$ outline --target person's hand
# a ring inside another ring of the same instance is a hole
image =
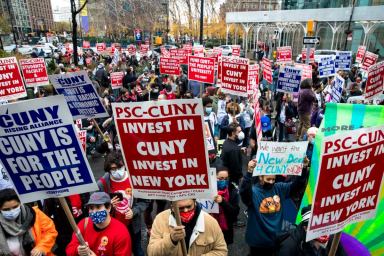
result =
[[[223,201],[223,199],[221,195],[217,195],[216,197],[215,195],[214,201],[219,204]]]
[[[97,256],[93,251],[89,249],[88,254],[90,256]]]
[[[175,227],[170,227],[170,236],[172,241],[176,243],[177,242],[185,238],[185,227],[183,226],[177,226]]]
[[[93,143],[96,141],[95,137],[91,136],[89,139],[90,142]]]
[[[303,163],[303,168],[307,168],[309,165],[310,161],[308,157],[305,157]]]
[[[250,173],[253,173],[253,171],[256,166],[257,161],[254,159],[250,161],[249,161],[247,170],[249,174]]]
[[[89,252],[90,250],[88,246],[89,245],[79,245],[77,249],[79,256],[89,256]]]
[[[111,200],[111,205],[115,208],[120,201],[120,199],[116,196],[114,196]]]
[[[242,154],[243,152],[245,154],[247,151],[247,147],[241,147]]]
[[[31,256],[40,256],[45,255],[45,252],[39,249],[38,250],[35,246],[35,248],[33,248],[31,252]]]
[[[133,218],[133,213],[132,209],[129,209],[125,214],[125,219],[128,219],[129,220]]]

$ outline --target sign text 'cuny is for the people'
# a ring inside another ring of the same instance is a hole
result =
[[[224,92],[240,96],[247,97],[248,95],[248,77],[249,59],[243,58],[225,56],[221,56],[221,88]]]
[[[49,81],[47,72],[45,62],[43,58],[32,58],[30,59],[23,59],[19,60],[22,72],[24,77],[25,85],[28,87],[44,86],[49,84]]]
[[[160,74],[175,75],[179,75],[180,73],[180,68],[179,59],[173,58],[161,57],[160,60]]]
[[[24,97],[27,95],[23,82],[17,62],[16,57],[10,57],[6,58],[1,58],[0,61],[0,100],[10,100],[19,98]]]
[[[199,82],[212,84],[214,83],[215,73],[215,60],[214,58],[210,58],[195,56],[188,56],[188,80],[191,80]]]
[[[0,159],[22,202],[30,202],[52,197],[60,197],[97,190],[97,186],[87,160],[80,145],[70,112],[63,96],[59,95],[38,99],[18,102],[6,105],[0,106]]]
[[[384,164],[384,126],[378,126],[376,127],[364,128],[325,137],[321,146],[321,158],[313,203],[312,204],[312,213],[308,227],[306,241],[312,240],[320,236],[334,234],[341,231],[348,224],[358,222],[375,217],[383,179],[384,170],[382,167]]]
[[[205,137],[203,127],[203,110],[201,101],[197,99],[181,100],[132,103],[127,104],[117,103],[112,103],[113,112],[126,165],[128,169],[135,196],[139,198],[175,200],[190,198],[197,198],[204,199],[213,197],[210,183],[208,161]]]

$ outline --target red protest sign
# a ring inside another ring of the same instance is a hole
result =
[[[314,51],[315,53],[315,48],[310,48],[309,62],[311,62],[309,63],[315,62]],[[303,48],[302,51],[302,56],[301,60],[304,62],[306,61],[307,55],[306,57],[307,53],[307,49],[305,48]]]
[[[222,63],[221,74],[221,87],[223,91],[232,94],[240,96],[247,97],[248,93],[247,87],[248,83],[248,73],[249,59],[236,57],[222,56],[221,59]]]
[[[24,97],[27,95],[23,82],[18,65],[17,61],[15,57],[10,57],[6,58],[1,58],[0,61],[0,100],[9,100]]]
[[[204,46],[200,45],[195,45],[197,46],[193,46],[193,48],[194,56],[203,57],[204,57]]]
[[[321,148],[322,156],[319,167],[319,171],[314,198],[312,205],[311,217],[309,222],[306,239],[308,241],[324,235],[334,234],[341,231],[348,224],[358,222],[375,217],[377,207],[379,200],[379,193],[382,185],[384,158],[384,126],[378,126],[376,127],[364,128],[324,137]]]
[[[112,89],[117,89],[122,87],[123,86],[123,82],[124,72],[114,72],[110,74],[111,84]]]
[[[115,49],[117,49],[120,53],[122,48],[120,43],[112,43],[111,47],[112,49],[111,51],[113,54]]]
[[[112,103],[113,114],[126,165],[129,172],[134,195],[139,198],[154,199],[177,200],[191,198],[211,198],[212,192],[208,191],[212,188],[210,183],[207,151],[203,126],[203,107],[200,99],[189,99],[191,100],[154,101],[131,103]]]
[[[90,47],[90,41],[83,41],[83,46],[82,47],[86,49],[89,49]]]
[[[189,44],[184,44],[183,47],[183,49],[187,51],[187,55],[192,55],[192,46]]]
[[[277,47],[277,57],[276,62],[281,63],[291,63],[292,61],[292,51],[291,46],[286,46],[284,47]]]
[[[92,59],[93,58],[90,57],[86,58],[85,62],[86,60],[86,64],[87,66],[91,64],[92,63]]]
[[[98,43],[97,42],[96,47],[97,52],[102,52],[106,50],[106,44],[104,43]]]
[[[215,65],[215,60],[212,58],[201,57],[195,56],[188,56],[188,80],[198,81],[198,82],[214,84],[214,79],[215,71],[214,73]]]
[[[308,78],[312,79],[312,66],[310,65],[305,64],[295,63],[295,67],[300,68],[302,70],[301,77],[301,81],[302,81]]]
[[[222,64],[221,66],[222,61],[221,60],[222,56],[219,56],[218,58],[217,71],[217,75],[218,83],[222,84],[221,83],[221,74]]]
[[[161,55],[163,57],[170,58],[171,56],[169,51],[163,46],[160,47]]]
[[[364,57],[366,50],[366,46],[364,46],[360,45],[358,48],[358,50],[356,54],[356,63],[361,63]]]
[[[265,68],[272,69],[272,60],[267,59],[269,58],[263,57],[262,60],[262,68],[265,69]]]
[[[22,72],[24,77],[25,85],[28,87],[32,87],[48,85],[49,81],[47,72],[45,62],[43,58],[33,58],[31,59],[23,59],[19,60]]]
[[[239,57],[240,55],[241,48],[240,45],[232,45],[232,56]]]
[[[272,84],[273,80],[272,73],[272,69],[268,68],[264,68],[263,71],[263,78],[270,84]]]
[[[257,64],[252,64],[254,65],[249,65],[248,74],[248,93],[251,94],[256,90],[258,89],[259,79],[259,65]]]
[[[366,100],[369,100],[377,97],[383,94],[384,86],[384,61],[383,61],[369,67],[368,70],[368,76],[365,89],[365,93],[364,96]]]
[[[128,52],[130,56],[131,54],[131,56],[136,54],[136,46],[131,44],[131,45],[128,46]]]
[[[149,50],[149,45],[142,45],[144,44],[140,45],[140,52],[141,56],[146,56]]]
[[[365,71],[368,71],[368,68],[374,64],[375,64],[378,58],[378,55],[368,51],[366,51],[362,64],[361,69]]]
[[[79,140],[84,151],[85,153],[86,151],[86,139],[87,131],[83,130],[78,130],[77,133]]]
[[[161,57],[160,60],[160,74],[176,75],[180,75],[180,67],[179,60],[175,58],[171,58]]]
[[[257,137],[257,141],[262,141],[262,132],[261,115],[261,111],[259,103],[259,91],[257,88],[253,93],[254,111],[255,111],[254,114],[255,126]]]
[[[187,65],[188,63],[188,55],[186,50],[182,49],[170,49],[170,57],[173,58],[179,59],[180,64],[184,64]]]

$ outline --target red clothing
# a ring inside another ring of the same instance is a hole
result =
[[[176,99],[176,95],[172,92],[168,93],[166,90],[166,89],[163,90],[159,93],[165,95],[166,95],[168,101],[169,100]]]
[[[125,213],[129,211],[128,210],[132,208],[133,201],[132,190],[131,185],[127,176],[125,180],[119,181],[115,181],[111,179],[110,180],[110,191],[113,193],[121,193],[123,196],[123,200],[119,202],[115,208],[115,210],[113,216],[114,217],[123,223],[127,225],[129,225],[131,221],[132,220],[129,220],[125,219]]]
[[[102,230],[96,231],[94,225],[90,219],[88,219],[88,223],[84,232],[84,219],[79,222],[78,227],[85,240],[88,244],[91,250],[98,256],[131,256],[131,239],[128,231],[124,224],[113,218],[111,218],[111,222],[106,228]],[[78,252],[77,248],[80,245],[75,234],[73,234],[71,242],[68,245],[66,249],[66,256],[77,256]]]
[[[81,216],[82,214],[82,205],[81,198],[79,194],[75,194],[68,197],[70,201],[72,208],[72,212],[75,218],[77,218]]]

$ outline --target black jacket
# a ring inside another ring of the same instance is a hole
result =
[[[239,179],[243,176],[242,171],[242,155],[240,147],[237,144],[237,142],[230,139],[226,139],[223,144],[223,146],[221,156],[222,161],[224,166],[228,167],[230,181],[238,182]]]

